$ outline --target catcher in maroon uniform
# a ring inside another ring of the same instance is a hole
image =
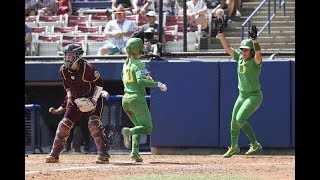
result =
[[[89,117],[88,126],[92,137],[94,138],[99,154],[95,161],[97,163],[108,163],[110,157],[107,151],[105,130],[102,124],[103,100],[101,94],[103,87],[103,81],[99,73],[93,65],[82,59],[83,51],[82,47],[77,44],[70,44],[65,46],[63,51],[64,55],[64,63],[60,68],[60,74],[63,79],[63,84],[67,94],[68,100],[65,113],[63,118],[59,123],[56,133],[51,152],[47,156],[45,160],[46,163],[55,163],[59,162],[59,156],[64,146],[72,128],[84,113],[89,113]]]

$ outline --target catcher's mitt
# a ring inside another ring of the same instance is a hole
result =
[[[74,100],[75,103],[80,110],[80,111],[84,112],[88,112],[94,110],[95,108],[95,104],[88,98],[82,97],[84,98],[78,98]]]

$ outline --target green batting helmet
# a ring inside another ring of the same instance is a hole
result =
[[[143,41],[139,38],[130,38],[127,42],[125,46],[126,50],[128,54],[143,54],[144,50],[144,45]]]
[[[245,49],[254,49],[253,44],[253,43],[252,39],[245,39],[241,42],[240,49],[244,48]]]

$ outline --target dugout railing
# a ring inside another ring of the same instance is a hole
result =
[[[252,24],[252,19],[265,4],[266,4],[268,9],[267,13],[267,17],[266,22],[262,28],[258,31],[257,36],[258,36],[265,30],[266,26],[268,31],[269,37],[271,33],[271,24],[272,20],[276,17],[276,1],[278,0],[273,0],[273,10],[271,15],[271,4],[270,0],[263,0],[255,9],[247,19],[242,23],[241,28],[241,40],[245,39],[244,38],[245,30],[244,30],[246,26],[248,31],[249,30]],[[279,0],[279,9],[283,8],[283,13],[285,17],[286,14],[286,0]],[[248,36],[249,38],[249,33]]]

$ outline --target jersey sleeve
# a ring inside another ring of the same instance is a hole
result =
[[[63,86],[65,90],[69,88],[68,84],[66,82],[66,75],[64,69],[64,65],[62,65],[59,70],[60,75],[62,78],[63,82]]]
[[[92,64],[85,62],[84,63],[84,73],[83,77],[85,79],[83,79],[84,81],[93,82],[98,86],[103,86],[103,81],[99,72]]]
[[[137,81],[138,84],[143,86],[146,87],[157,87],[158,82],[148,80],[147,78],[146,80],[146,75],[149,74],[149,70],[148,72],[144,65],[145,64],[142,64],[138,65],[135,69],[135,74]]]
[[[241,53],[240,51],[234,50],[234,60],[238,61],[240,59]]]

